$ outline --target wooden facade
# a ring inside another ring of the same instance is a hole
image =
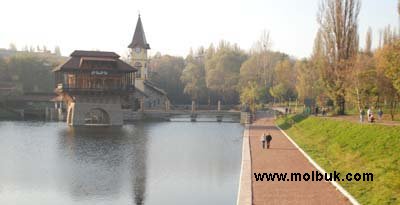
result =
[[[122,107],[133,106],[129,96],[133,96],[135,89],[135,73],[137,70],[126,63],[120,60],[118,55],[112,52],[88,51],[75,51],[71,54],[71,58],[64,64],[53,70],[55,75],[55,92],[62,96],[68,108],[67,123],[73,126],[98,124],[105,125],[122,125],[123,121],[122,116]]]

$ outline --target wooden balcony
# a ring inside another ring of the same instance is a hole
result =
[[[72,94],[89,95],[97,94],[110,95],[122,95],[134,92],[134,86],[130,86],[108,87],[102,87],[90,88],[84,87],[86,88],[75,87],[71,87],[60,84],[59,83],[55,89],[56,94],[57,93],[65,93]]]

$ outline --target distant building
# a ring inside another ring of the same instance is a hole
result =
[[[136,109],[144,108],[146,110],[161,110],[168,109],[169,105],[169,101],[166,92],[157,86],[149,80],[149,61],[147,51],[151,47],[147,42],[144,31],[140,15],[139,15],[136,27],[132,41],[128,46],[130,50],[131,61],[131,65],[139,71],[136,73],[135,86],[136,90],[134,99],[135,105],[139,105]]]

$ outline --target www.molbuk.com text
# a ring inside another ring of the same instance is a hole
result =
[[[345,174],[343,178],[341,178],[341,173],[335,171],[332,173],[322,173],[318,171],[313,171],[310,173],[254,173],[255,181],[279,181],[283,182],[288,181],[288,182],[293,181],[309,181],[313,182],[320,181],[373,181],[373,173],[349,173]]]

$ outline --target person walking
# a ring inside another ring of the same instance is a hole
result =
[[[363,123],[364,119],[365,112],[364,109],[361,108],[360,111],[360,122]]]
[[[268,136],[267,134],[265,139],[267,142],[267,149],[271,148],[270,147],[270,144],[272,140],[272,137],[270,133],[268,133]]]
[[[379,120],[382,120],[383,112],[381,108],[379,108],[378,115]]]
[[[264,132],[263,134],[260,139],[260,140],[262,144],[262,148],[265,149],[266,136]]]
[[[371,119],[372,112],[371,108],[368,108],[367,112],[368,122],[370,122],[370,117]]]

